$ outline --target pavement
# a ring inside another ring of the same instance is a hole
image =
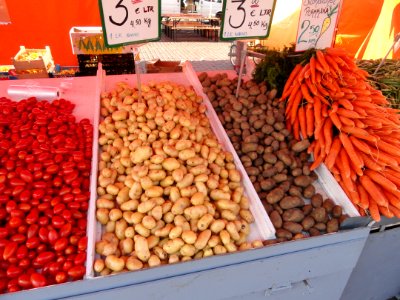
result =
[[[233,68],[228,55],[231,43],[230,42],[212,41],[199,36],[193,32],[179,32],[180,36],[174,42],[163,34],[160,41],[148,43],[140,47],[140,56],[142,61],[152,61],[159,59],[162,61],[190,61],[195,71],[220,70],[232,70]]]

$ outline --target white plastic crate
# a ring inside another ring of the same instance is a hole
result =
[[[265,211],[259,198],[245,171],[243,166],[219,121],[208,99],[204,98],[204,103],[207,108],[207,115],[210,121],[213,130],[219,141],[223,146],[225,150],[230,151],[234,156],[234,161],[238,170],[240,171],[242,178],[242,183],[244,187],[244,194],[250,199],[250,209],[256,221],[250,225],[251,233],[248,238],[248,241],[273,239],[275,236],[275,230],[268,216]],[[93,263],[97,255],[95,252],[95,244],[101,237],[103,226],[97,222],[95,215],[96,205],[96,194],[95,189],[97,185],[97,176],[92,176],[91,181],[92,192],[89,210],[90,214],[88,218],[88,243],[86,273],[86,278],[91,278],[95,277],[93,269]],[[193,85],[191,80],[192,72],[190,64],[184,64],[184,73],[147,74],[141,75],[141,80],[142,84],[152,81],[166,82],[167,81],[188,86]],[[136,86],[137,75],[123,75],[105,76],[104,74],[98,78],[102,83],[101,91],[111,91],[118,82],[126,82],[132,86]],[[97,161],[99,157],[95,156],[93,160]],[[202,94],[195,88],[197,94]],[[97,123],[94,129],[98,128]]]

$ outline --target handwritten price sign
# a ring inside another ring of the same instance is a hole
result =
[[[312,48],[323,49],[332,46],[334,36],[339,12],[341,4],[341,0],[303,0],[301,10],[298,31],[297,30],[296,51],[303,51]]]
[[[160,21],[161,17],[161,0],[99,0],[99,4],[104,35],[107,47],[118,47],[123,45],[139,43],[149,41],[159,40],[161,33]]]
[[[274,9],[276,0],[225,0],[223,8],[223,18],[220,36],[221,40],[247,39],[248,38],[266,38],[269,34]]]

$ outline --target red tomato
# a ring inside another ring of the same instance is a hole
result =
[[[40,239],[37,237],[33,237],[29,238],[26,242],[26,245],[28,249],[36,249],[38,247],[40,243]]]
[[[46,285],[46,278],[42,275],[38,273],[32,273],[30,277],[32,286],[35,287],[42,287]]]
[[[43,265],[44,265],[50,262],[55,259],[55,253],[50,251],[44,251],[46,252],[41,252],[36,258],[35,260],[38,264]]]
[[[24,269],[25,269],[31,266],[31,259],[29,258],[24,258],[20,260],[18,264],[18,266]]]
[[[55,277],[55,281],[58,283],[63,283],[67,281],[68,277],[66,272],[61,271],[57,273]]]
[[[26,274],[23,274],[18,277],[18,285],[25,289],[27,289],[31,287],[32,285],[30,275]]]
[[[68,239],[66,237],[62,237],[60,238],[55,242],[53,247],[55,251],[62,251],[66,249],[68,245]]]
[[[17,250],[16,253],[16,258],[19,259],[19,260],[24,258],[28,256],[28,247],[27,249],[26,245],[20,245]]]
[[[7,260],[15,254],[17,250],[18,246],[19,245],[15,242],[8,242],[5,246],[3,254],[3,259],[6,260]]]
[[[35,224],[31,224],[33,225],[30,225],[27,231],[27,237],[28,239],[37,235],[39,231],[39,225]]]
[[[80,279],[83,278],[83,277],[85,273],[85,267],[81,265],[77,266],[75,266],[69,269],[68,271],[68,275],[74,280]]]
[[[7,277],[10,278],[15,278],[21,275],[23,271],[23,269],[19,267],[14,265],[10,265],[7,269]]]
[[[84,264],[86,260],[86,254],[85,252],[81,252],[77,254],[74,259],[74,264],[77,265],[84,265]]]

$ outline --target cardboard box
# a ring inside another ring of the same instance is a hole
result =
[[[163,61],[157,60],[156,62],[147,64],[146,66],[147,70],[147,73],[167,73],[182,72],[182,68],[181,61]]]
[[[12,60],[15,68],[17,72],[22,71],[36,69],[41,69],[45,72],[49,72],[54,66],[54,61],[52,57],[51,51],[49,46],[46,46],[45,49],[26,49],[25,46],[20,46],[20,50],[15,56]]]

